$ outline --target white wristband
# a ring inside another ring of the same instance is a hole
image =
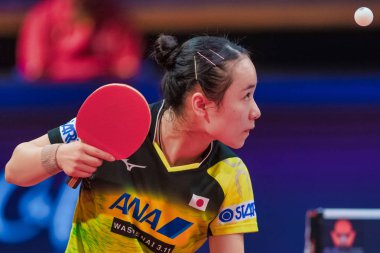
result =
[[[54,144],[50,145],[47,145],[42,148],[41,155],[41,163],[42,165],[50,175],[54,175],[61,171],[62,171],[58,166],[56,157],[57,151],[61,144]]]

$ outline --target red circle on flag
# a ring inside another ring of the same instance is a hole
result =
[[[200,199],[199,198],[196,202],[196,205],[199,207],[203,206],[204,202],[204,200]]]

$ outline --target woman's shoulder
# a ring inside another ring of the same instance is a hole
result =
[[[241,158],[230,148],[224,144],[218,141],[214,141],[212,145],[213,145],[208,166],[209,168],[222,166],[224,171],[231,171],[231,172],[241,168],[245,168],[246,170],[246,166]]]
[[[164,101],[165,100],[160,100],[149,104],[149,106],[152,112],[154,110],[158,112],[162,106]]]
[[[222,161],[228,159],[240,159],[237,155],[231,148],[224,144],[219,141],[215,141],[212,143],[213,147],[213,157],[215,161],[215,162]]]

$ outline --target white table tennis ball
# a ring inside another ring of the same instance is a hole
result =
[[[357,24],[361,26],[367,26],[371,24],[373,20],[374,17],[372,12],[369,8],[365,7],[361,7],[357,9],[354,15],[354,18]]]

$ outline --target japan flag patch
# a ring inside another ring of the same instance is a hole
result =
[[[200,196],[193,194],[193,195],[189,203],[189,207],[190,206],[196,209],[203,211],[205,211],[207,207],[209,200],[208,198]]]

